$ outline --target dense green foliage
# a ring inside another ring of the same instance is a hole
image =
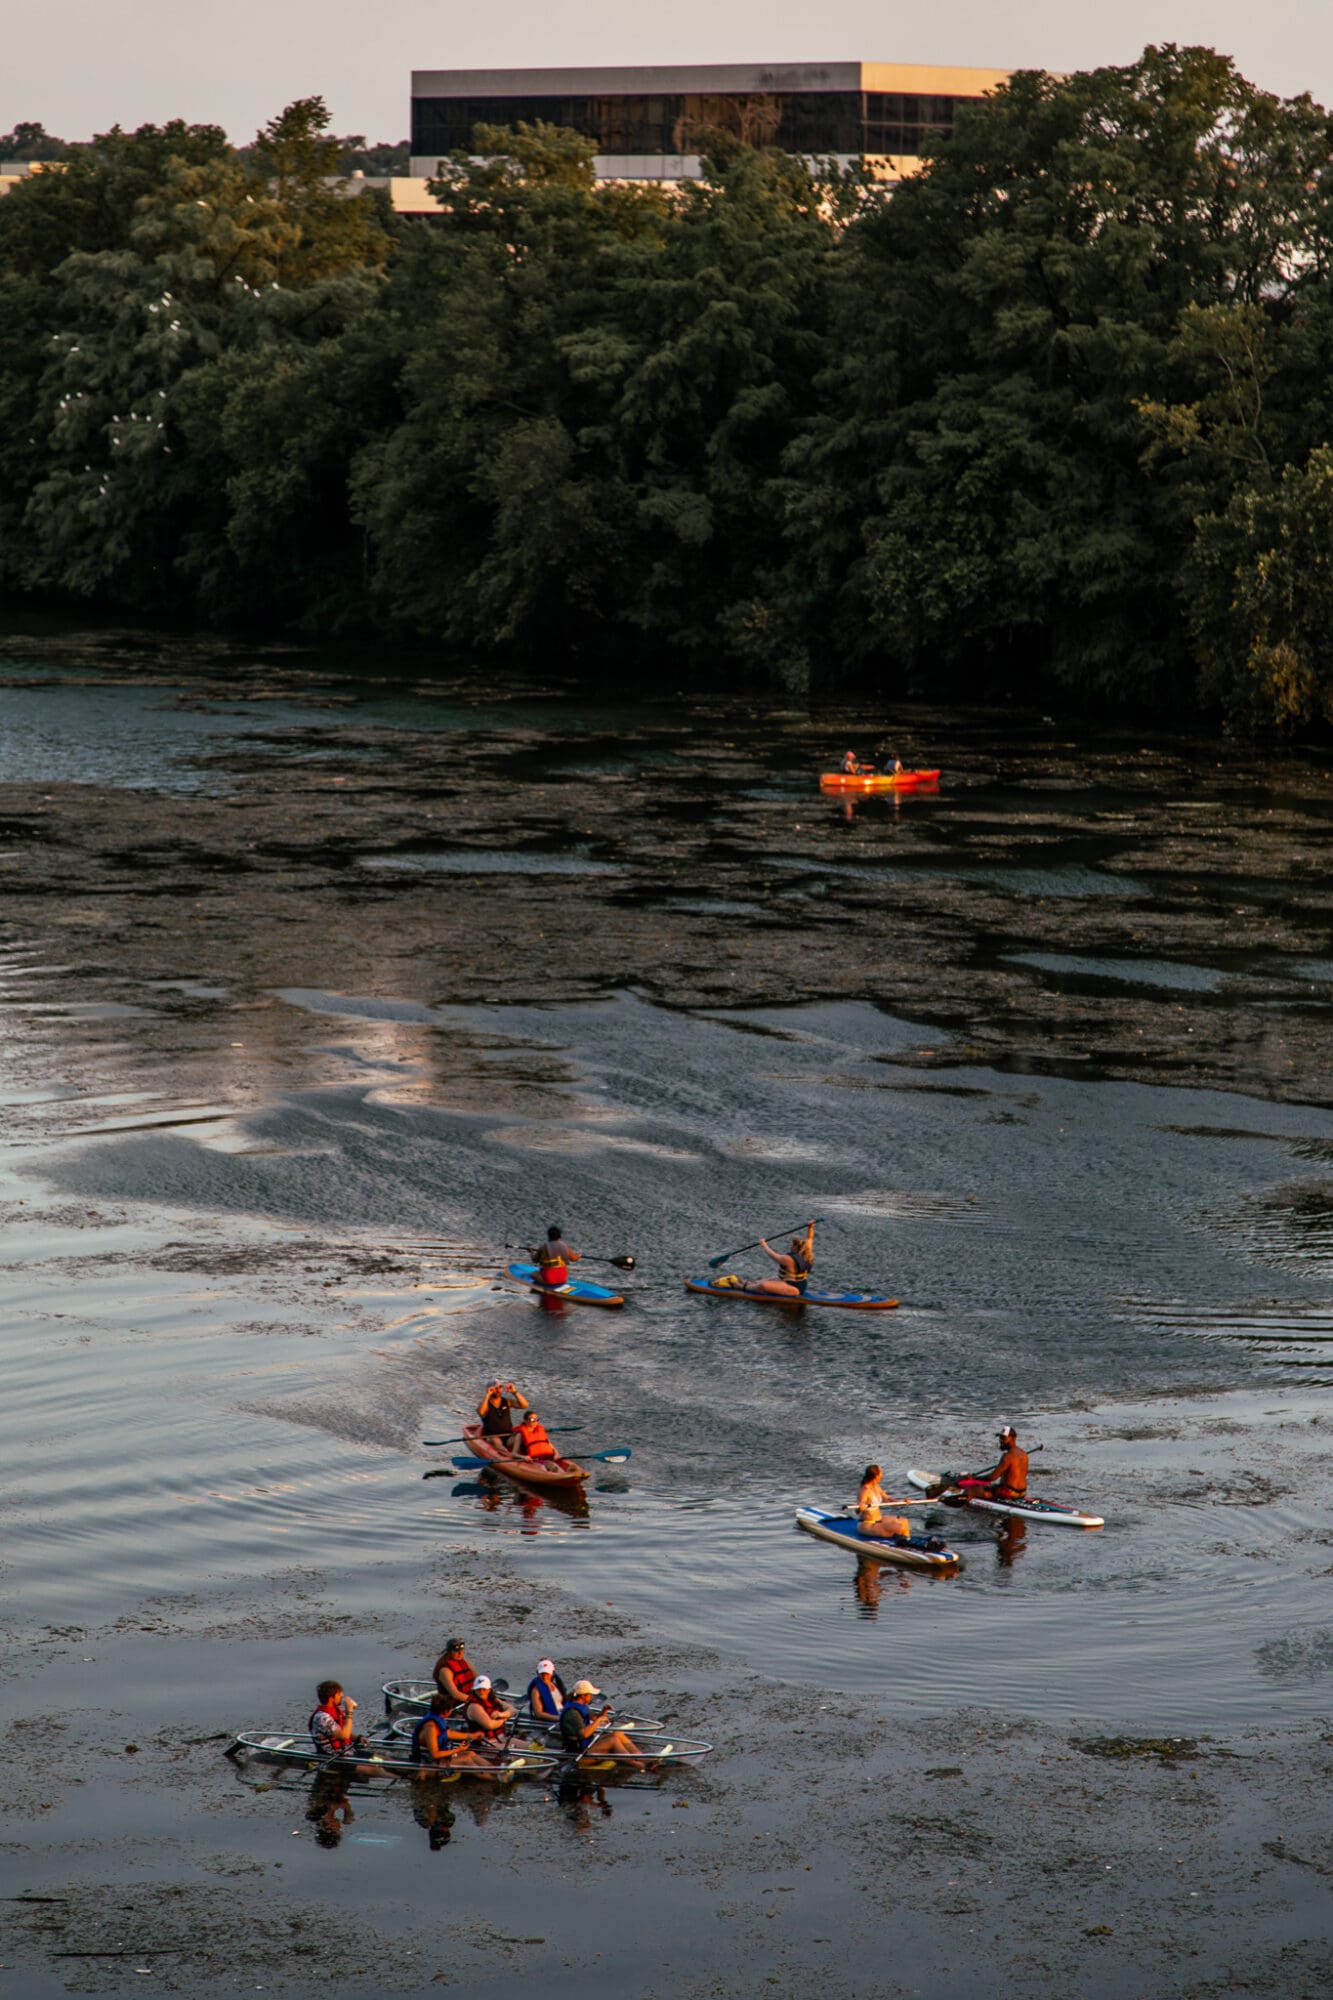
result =
[[[107,135],[0,201],[0,297],[9,336],[0,353],[0,586],[218,622],[251,619],[329,633],[378,626],[474,654],[751,671],[782,681],[869,679],[889,689],[1061,690],[1099,707],[1217,708],[1251,725],[1333,721],[1333,129],[1319,107],[1260,93],[1211,51],[1165,48],[1131,66],[1062,78],[1027,72],[965,116],[924,173],[894,193],[720,138],[701,181],[676,191],[596,185],[590,140],[548,128],[477,131],[476,153],[442,163],[439,221],[397,222],[378,198],[337,187],[351,141],[333,138],[319,98],[291,105],[240,154],[213,128],[178,125]]]

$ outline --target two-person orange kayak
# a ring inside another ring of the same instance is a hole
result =
[[[836,771],[822,773],[820,777],[821,788],[839,792],[867,793],[923,789],[937,786],[940,778],[940,769],[887,773],[853,774]]]

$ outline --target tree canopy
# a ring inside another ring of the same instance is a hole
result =
[[[298,99],[238,152],[216,128],[178,123],[102,135],[0,201],[0,587],[220,622],[247,619],[317,631],[380,628],[495,660],[543,656],[776,679],[1065,698],[1104,709],[1217,710],[1249,726],[1299,727],[1333,718],[1333,126],[1309,97],[1279,101],[1210,50],[1160,47],[1125,66],[1061,77],[1027,71],[959,117],[922,172],[894,189],[718,133],[699,180],[674,189],[597,183],[592,140],[550,127],[480,128],[433,182],[440,218],[405,222],[344,178],[365,142],[332,134],[322,99]]]

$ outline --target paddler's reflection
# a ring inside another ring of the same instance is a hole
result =
[[[584,1774],[574,1771],[561,1778],[556,1793],[558,1803],[565,1811],[572,1825],[579,1831],[589,1831],[592,1827],[594,1806],[606,1818],[611,1817],[613,1809],[604,1786],[593,1782]]]
[[[324,1848],[336,1848],[340,1843],[344,1830],[355,1817],[348,1793],[352,1773],[326,1770],[316,1776],[311,1786],[305,1817],[314,1828],[317,1843]]]
[[[1028,1524],[1024,1519],[1015,1517],[1000,1517],[998,1521],[996,1544],[998,1565],[1002,1568],[1011,1568],[1024,1551]]]
[[[430,1851],[437,1852],[449,1843],[456,1818],[449,1805],[439,1796],[438,1787],[427,1787],[418,1791],[413,1800],[413,1814],[417,1824],[427,1831]]]
[[[882,1564],[868,1557],[859,1558],[855,1581],[855,1593],[864,1613],[872,1618],[876,1616],[881,1599],[882,1589],[881,1580]]]

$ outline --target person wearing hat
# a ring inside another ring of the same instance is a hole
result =
[[[582,1759],[583,1753],[591,1750],[594,1761],[598,1752],[612,1752],[623,1757],[640,1759],[643,1755],[625,1732],[606,1728],[612,1712],[609,1702],[594,1716],[589,1700],[602,1692],[585,1678],[575,1683],[559,1717],[559,1732],[564,1749]]]
[[[992,1499],[1003,1501],[1017,1501],[1025,1497],[1028,1478],[1028,1455],[1018,1447],[1016,1431],[1012,1424],[1005,1422],[997,1433],[1000,1455],[995,1465],[985,1472],[959,1476],[953,1483],[962,1492],[979,1492]]]
[[[455,1706],[466,1702],[471,1695],[476,1679],[475,1670],[465,1657],[465,1641],[461,1638],[450,1638],[434,1666],[432,1676],[439,1691],[449,1696]]]
[[[468,1741],[477,1742],[481,1748],[498,1748],[506,1726],[514,1718],[516,1711],[505,1703],[493,1690],[491,1677],[479,1674],[475,1679],[460,1720]]]
[[[543,1721],[551,1721],[558,1718],[567,1700],[567,1691],[550,1658],[543,1658],[538,1661],[535,1675],[527,1687],[527,1700],[530,1715]]]

